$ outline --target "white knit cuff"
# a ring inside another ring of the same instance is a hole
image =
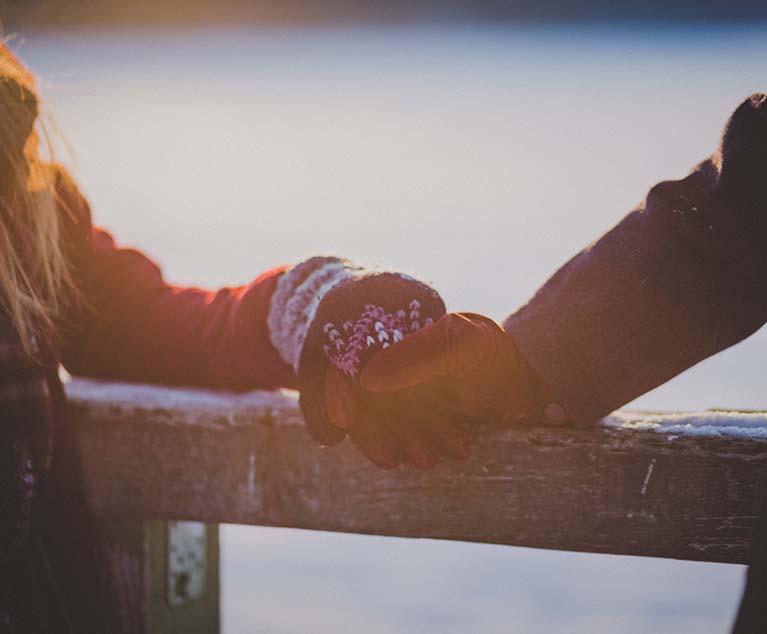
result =
[[[302,347],[308,330],[314,318],[319,304],[324,296],[334,287],[341,282],[361,276],[365,273],[364,269],[352,265],[349,261],[333,257],[314,257],[299,264],[285,272],[278,281],[270,302],[268,321],[271,341],[283,360],[297,371]]]

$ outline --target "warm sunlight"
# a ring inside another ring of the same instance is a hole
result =
[[[58,4],[38,0],[2,3],[6,45],[35,76],[44,115],[52,117],[56,155],[80,189],[54,169],[48,191],[28,196],[25,170],[36,163],[28,128],[13,154],[20,106],[0,90],[0,199],[0,425],[7,424],[8,477],[34,493],[12,496],[13,526],[62,526],[43,591],[0,579],[0,615],[21,632],[54,632],[99,584],[112,599],[92,602],[123,621],[119,632],[458,634],[729,632],[740,599],[758,505],[757,484],[767,427],[765,411],[764,355],[767,331],[758,331],[763,282],[752,242],[764,225],[717,224],[717,210],[759,207],[765,146],[762,124],[733,124],[725,154],[695,172],[700,188],[662,190],[657,205],[671,205],[660,222],[649,198],[642,212],[643,242],[624,224],[542,291],[537,303],[517,313],[558,268],[617,224],[660,182],[681,178],[717,149],[724,124],[747,95],[765,91],[767,11],[760,3],[674,2],[579,3],[579,16],[564,2],[265,2],[186,0]],[[82,543],[106,540],[108,575],[70,538],[86,520],[67,514],[69,495],[98,520],[82,532]],[[55,258],[67,258],[86,301],[56,304]],[[38,482],[62,480],[42,521],[30,511]],[[68,386],[74,428],[56,422],[65,396],[56,377],[60,365],[74,377]],[[18,606],[37,594],[56,595],[39,623]],[[18,337],[20,349],[50,354],[40,363],[5,367]],[[23,568],[38,552],[8,537],[8,559]],[[51,230],[40,218],[66,205],[77,222]],[[725,246],[687,223],[701,208],[712,231],[733,238]],[[21,324],[45,332],[47,310],[61,332],[26,339]],[[733,411],[682,418],[633,412],[701,412],[712,408]],[[19,80],[3,66],[0,87],[17,95]],[[23,256],[51,252],[51,267]],[[53,398],[44,406],[3,399]],[[764,120],[765,105],[755,96],[749,105]],[[161,267],[166,287],[144,255]]]

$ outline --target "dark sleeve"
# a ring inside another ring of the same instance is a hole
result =
[[[58,189],[66,248],[81,295],[80,301],[71,307],[63,325],[62,363],[71,374],[98,378],[243,389],[259,387],[295,387],[294,372],[281,358],[270,342],[267,321],[270,298],[282,269],[267,272],[248,285],[211,291],[173,286],[165,282],[158,266],[136,250],[118,247],[109,233],[92,226],[90,208],[67,174],[60,170]]]
[[[537,373],[549,384],[577,425],[588,425],[702,360],[746,338],[767,322],[767,102],[761,94],[744,103],[731,118],[718,153],[698,166],[684,180],[662,182],[651,189],[645,201],[603,237],[579,253],[549,279],[528,304],[507,319],[505,327]]]

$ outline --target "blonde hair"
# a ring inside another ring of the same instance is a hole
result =
[[[28,356],[35,358],[38,347],[37,341],[42,340],[55,344],[59,342],[60,320],[65,308],[75,295],[75,286],[69,266],[62,248],[59,204],[56,188],[56,173],[52,166],[51,145],[47,134],[38,120],[40,102],[33,77],[0,39],[0,312],[18,336]],[[47,152],[47,162],[41,159],[41,137]]]

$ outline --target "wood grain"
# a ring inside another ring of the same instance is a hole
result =
[[[485,425],[473,427],[472,455],[468,462],[443,464],[426,473],[401,468],[384,472],[368,464],[348,442],[330,449],[318,448],[305,432],[293,393],[256,392],[245,394],[102,383],[77,379],[68,385],[90,502],[100,516],[119,518],[186,519],[213,522],[279,526],[406,537],[427,537],[565,550],[637,555],[746,564],[758,505],[758,484],[767,460],[767,415],[742,414],[744,433],[729,433],[740,415],[731,414],[726,425],[710,421],[696,433],[696,418],[664,420],[656,415],[627,414],[589,430],[536,427],[511,429]]]

